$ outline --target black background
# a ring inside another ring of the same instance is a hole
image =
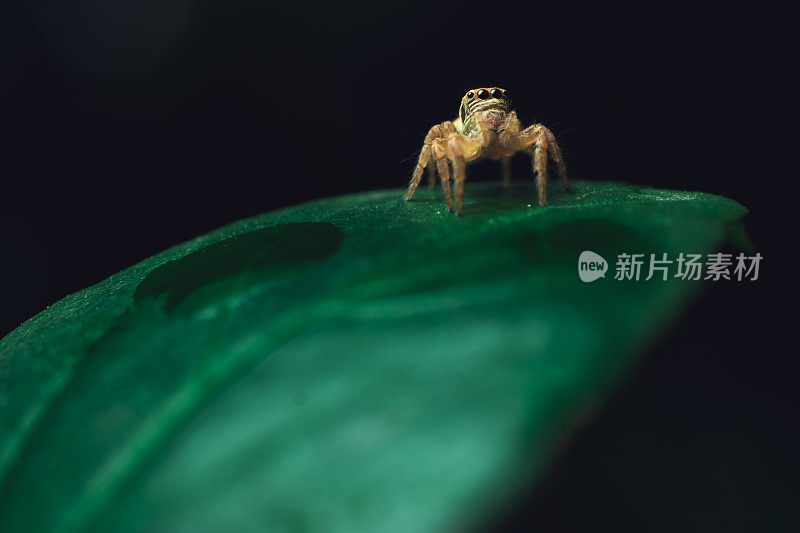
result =
[[[719,10],[671,3],[624,8],[602,3],[592,8],[529,4],[523,8],[495,2],[224,2],[220,0],[93,0],[76,5],[51,0],[0,6],[3,144],[0,148],[1,336],[63,296],[97,282],[165,248],[241,218],[307,200],[365,190],[405,186],[428,126],[454,117],[462,94],[474,86],[500,85],[510,90],[523,123],[542,122],[554,131],[564,150],[573,179],[611,179],[667,188],[701,190],[734,198],[750,208],[746,228],[764,259],[759,282],[714,284],[661,340],[626,388],[574,439],[540,489],[511,507],[500,529],[525,526],[564,530],[606,529],[628,525],[646,529],[749,530],[800,525],[794,505],[800,495],[793,420],[797,405],[789,313],[781,307],[796,287],[785,259],[796,238],[789,203],[795,171],[781,164],[791,131],[784,98],[795,65],[783,14],[764,5]],[[497,179],[497,166],[486,163],[470,168],[470,180]],[[516,178],[529,177],[529,163],[520,156],[513,164]]]

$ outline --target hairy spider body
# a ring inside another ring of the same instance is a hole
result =
[[[419,183],[423,172],[427,166],[431,186],[435,185],[435,175],[438,171],[448,209],[460,216],[462,209],[466,163],[482,158],[501,160],[504,184],[510,183],[510,157],[521,150],[532,156],[539,205],[546,206],[547,168],[548,154],[553,159],[565,190],[569,189],[565,165],[561,151],[552,133],[541,124],[535,124],[523,130],[515,112],[510,107],[507,91],[498,87],[473,89],[468,91],[462,99],[457,119],[433,126],[427,134],[405,198],[410,201]],[[450,185],[451,165],[455,192],[451,195]]]

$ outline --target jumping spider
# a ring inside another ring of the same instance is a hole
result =
[[[515,112],[510,110],[508,94],[504,89],[494,87],[469,90],[462,99],[458,118],[432,127],[427,134],[405,198],[410,200],[419,184],[423,171],[427,167],[431,185],[435,184],[435,173],[438,169],[448,209],[460,216],[462,208],[466,163],[484,157],[501,161],[504,184],[510,183],[510,157],[520,150],[532,155],[539,205],[544,206],[546,202],[547,170],[547,156],[548,152],[556,164],[564,189],[569,190],[567,174],[561,151],[552,133],[541,124],[535,124],[523,130]],[[452,163],[455,194],[455,206],[451,197],[450,182],[450,169],[448,160]],[[430,156],[435,160],[436,170]]]

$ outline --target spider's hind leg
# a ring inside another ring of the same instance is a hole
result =
[[[566,167],[562,152],[551,131],[545,128],[544,131],[548,138],[548,150],[552,159],[553,159],[556,164],[556,169],[562,183],[563,188],[566,192],[570,190]]]
[[[538,142],[534,151],[533,163],[535,175],[535,183],[537,188],[538,202],[540,206],[547,206],[547,154],[546,143],[544,147]]]
[[[445,155],[442,157],[436,159],[436,163],[439,173],[443,192],[448,209],[451,214],[454,210],[453,202],[450,184],[450,176],[449,163]]]
[[[429,161],[427,168],[427,177],[428,185],[430,189],[434,189],[436,185],[436,166],[433,161]]]
[[[425,138],[423,146],[405,197],[406,201],[410,201],[421,180],[424,169],[429,166],[432,150],[431,146],[433,142],[446,136],[456,130],[450,121],[437,125],[433,126],[428,132]],[[433,170],[429,168],[429,180]]]
[[[461,216],[463,202],[466,160],[462,143],[464,142],[463,138],[455,135],[448,139],[447,144],[449,155],[453,165],[454,183],[455,209],[455,215]]]
[[[426,142],[423,147],[416,166],[413,172],[412,177],[405,198],[406,201],[410,201],[422,177],[422,173],[430,158],[431,148],[426,137]]]
[[[503,156],[501,159],[502,183],[506,187],[510,186],[511,181],[511,177],[510,156]]]

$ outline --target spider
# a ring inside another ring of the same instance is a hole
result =
[[[462,99],[458,118],[433,126],[427,134],[405,198],[410,201],[422,177],[423,170],[427,167],[430,184],[434,187],[436,168],[439,174],[448,210],[461,216],[466,163],[484,157],[501,161],[504,185],[510,184],[510,157],[520,150],[532,155],[539,205],[546,206],[547,166],[548,152],[555,162],[564,190],[569,190],[566,168],[561,151],[551,131],[540,124],[535,124],[523,130],[515,112],[510,109],[508,92],[500,87],[470,89]],[[450,179],[450,165],[447,160],[452,164],[454,183],[455,205],[451,196]]]

